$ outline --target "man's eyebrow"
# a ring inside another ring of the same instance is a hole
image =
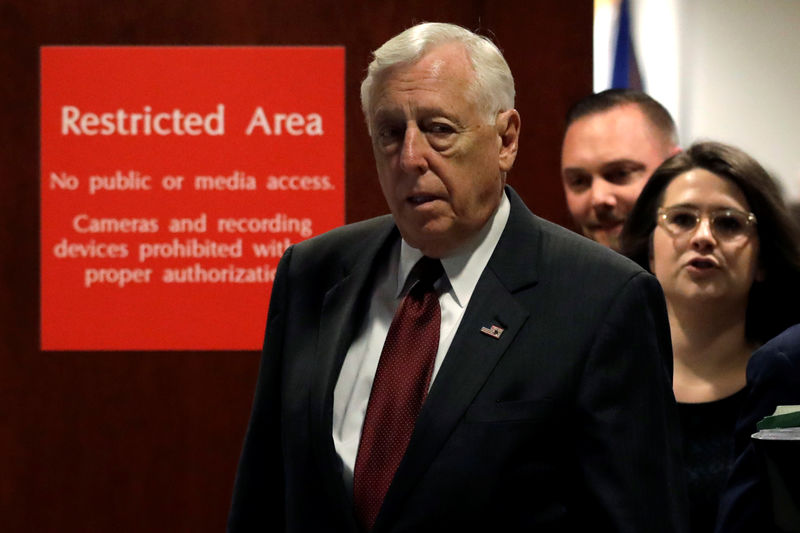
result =
[[[419,120],[435,117],[443,117],[455,122],[459,122],[458,113],[452,111],[439,106],[424,106],[414,105],[412,107],[413,115]],[[372,113],[373,118],[384,117],[394,118],[399,115],[405,119],[405,109],[401,106],[377,106]]]
[[[603,163],[600,168],[601,172],[618,169],[621,167],[625,167],[634,170],[640,170],[646,168],[646,166],[643,162],[636,160],[625,158],[623,158]]]
[[[567,167],[562,170],[561,174],[563,178],[572,178],[585,176],[592,175],[589,171],[582,167]]]
[[[565,167],[562,171],[563,174],[582,173],[580,174],[589,173],[589,169],[588,171],[585,167],[577,166],[572,166],[568,167]]]

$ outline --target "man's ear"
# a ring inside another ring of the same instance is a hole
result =
[[[673,145],[675,146],[672,146],[668,153],[668,154],[667,158],[671,157],[683,151],[681,147],[677,145]]]
[[[520,116],[516,109],[512,109],[501,112],[497,115],[496,125],[500,141],[499,163],[501,172],[508,172],[512,167],[517,154],[520,129]]]

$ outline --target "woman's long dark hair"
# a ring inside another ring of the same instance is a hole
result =
[[[735,184],[742,192],[757,220],[757,232],[759,239],[759,264],[764,274],[764,281],[756,281],[751,288],[746,315],[746,334],[748,339],[760,343],[765,342],[793,324],[800,323],[800,229],[785,204],[779,186],[759,163],[738,148],[717,142],[703,142],[695,144],[665,161],[654,173],[643,190],[629,216],[621,236],[622,252],[649,271],[652,252],[652,234],[656,225],[657,210],[662,204],[665,189],[674,178],[696,168],[704,169]]]

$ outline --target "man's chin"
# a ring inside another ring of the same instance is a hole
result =
[[[590,229],[585,229],[584,235],[600,244],[619,252],[621,248],[620,243],[620,236],[623,224],[619,224],[608,228]]]

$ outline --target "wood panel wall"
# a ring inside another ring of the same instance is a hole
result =
[[[15,532],[218,532],[224,529],[238,455],[249,414],[258,363],[256,352],[40,352],[39,347],[39,46],[51,44],[132,45],[346,45],[346,217],[351,222],[385,212],[358,100],[358,89],[372,49],[411,24],[427,20],[454,22],[493,35],[515,73],[522,124],[521,149],[510,180],[535,212],[558,223],[568,223],[558,173],[562,120],[569,103],[591,91],[591,33],[592,3],[585,0],[498,2],[475,0],[323,0],[284,2],[273,0],[17,0],[0,2],[0,54],[2,127],[0,134],[0,530]]]

